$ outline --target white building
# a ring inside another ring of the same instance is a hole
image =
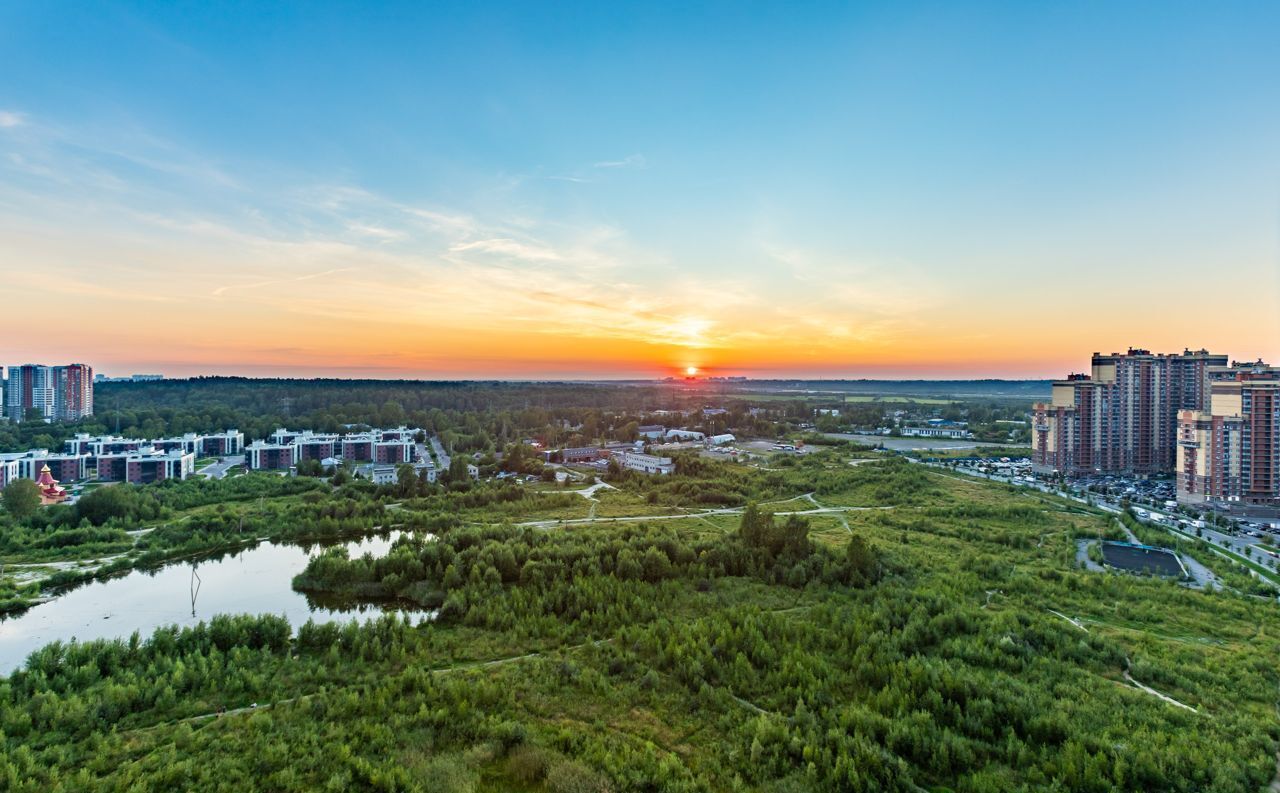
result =
[[[674,473],[674,464],[671,458],[635,452],[622,452],[618,457],[623,467],[643,473],[665,475]]]
[[[361,475],[366,477],[375,484],[384,485],[397,483],[399,478],[399,469],[401,464],[374,464],[362,467],[360,471]],[[427,462],[412,463],[415,476],[422,478],[431,483],[437,482],[437,471],[433,463]]]
[[[0,457],[0,489],[19,478],[20,474],[20,464],[16,455],[5,455]]]
[[[736,437],[732,434],[724,433],[726,434],[714,435],[707,439],[707,444],[714,446],[719,446],[729,444],[736,441]]]
[[[696,431],[684,429],[668,429],[664,436],[667,441],[700,441],[704,439],[704,433]]]
[[[661,425],[640,425],[637,430],[639,437],[651,440],[657,440],[662,438],[665,432],[665,427]]]
[[[915,426],[901,428],[902,435],[909,437],[922,437],[956,439],[970,439],[974,437],[972,433],[963,427],[929,426],[923,427]]]

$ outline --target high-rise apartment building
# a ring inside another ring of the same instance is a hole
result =
[[[12,421],[23,421],[33,409],[46,421],[74,421],[93,415],[93,369],[86,364],[72,364],[65,366],[51,366],[24,364],[9,367],[8,386],[5,390],[5,415]]]
[[[1032,466],[1039,471],[1079,475],[1102,473],[1149,475],[1172,471],[1175,464],[1179,411],[1207,409],[1211,370],[1228,365],[1228,356],[1187,350],[1180,354],[1154,354],[1146,350],[1131,348],[1127,353],[1093,354],[1090,375],[1076,374],[1053,384],[1052,402],[1034,404],[1032,412]]]
[[[1280,370],[1260,363],[1217,368],[1211,375],[1211,396],[1209,409],[1180,411],[1176,477],[1178,501],[1185,504],[1201,504],[1206,502],[1239,503],[1250,506],[1280,507]]]
[[[93,369],[85,364],[78,363],[65,366],[54,367],[54,403],[55,419],[63,421],[74,421],[91,416],[93,412]]]
[[[54,378],[52,367],[32,364],[10,366],[5,408],[6,416],[13,421],[23,421],[32,409],[37,409],[44,420],[54,420]]]

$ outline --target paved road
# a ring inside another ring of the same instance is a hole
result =
[[[215,479],[224,479],[228,470],[233,467],[239,465],[243,465],[245,461],[245,455],[235,455],[222,458],[217,462],[212,464],[200,470],[198,473],[206,478]]]
[[[970,449],[996,447],[1020,448],[1013,444],[967,440],[883,436],[883,435],[839,433],[824,433],[825,437],[836,439],[847,440],[870,445],[880,445],[887,449],[898,451],[918,451],[956,449]]]
[[[433,435],[428,439],[437,456],[437,470],[442,471],[447,471],[451,463],[451,459],[440,442],[438,436]]]

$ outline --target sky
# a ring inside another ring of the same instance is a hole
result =
[[[17,0],[0,4],[0,363],[86,361],[105,374],[557,379],[661,377],[696,367],[701,374],[759,377],[1058,377],[1087,368],[1089,355],[1139,346],[1162,352],[1204,347],[1242,359],[1280,360],[1280,3],[963,2],[911,3],[73,3]]]

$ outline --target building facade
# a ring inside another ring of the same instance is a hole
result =
[[[648,474],[668,475],[674,473],[675,468],[672,458],[634,452],[624,452],[619,455],[620,463],[624,468]]]
[[[1154,354],[1146,350],[1131,348],[1127,353],[1093,354],[1091,373],[1070,375],[1067,379],[1054,382],[1051,402],[1032,405],[1032,464],[1035,471],[1080,475],[1110,473],[1144,476],[1172,472],[1176,464],[1180,411],[1208,409],[1211,371],[1226,366],[1229,358],[1202,350],[1171,354]]]
[[[150,446],[139,449],[107,453],[97,457],[97,477],[99,481],[144,484],[170,479],[185,480],[194,473],[196,454],[192,452],[177,448],[166,450]]]
[[[373,462],[381,464],[397,464],[413,462],[415,454],[415,445],[412,440],[386,439],[373,443]]]
[[[223,457],[242,454],[244,450],[244,434],[237,430],[231,429],[220,433],[205,435],[203,443],[205,455]]]
[[[16,457],[6,457],[0,456],[0,489],[2,489],[11,482],[19,478],[19,463]]]
[[[1213,372],[1209,410],[1183,411],[1179,415],[1178,460],[1176,475],[1178,502],[1189,505],[1211,503],[1273,508],[1280,507],[1280,369],[1260,364],[1224,367]]]
[[[268,443],[261,441],[256,441],[245,448],[246,465],[249,470],[286,470],[298,463],[297,448],[293,443],[285,444]]]

